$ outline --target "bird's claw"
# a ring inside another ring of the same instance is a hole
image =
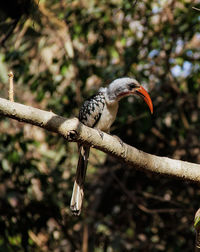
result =
[[[102,131],[101,131],[97,128],[95,129],[97,130],[99,134],[103,141],[103,137],[104,135]]]

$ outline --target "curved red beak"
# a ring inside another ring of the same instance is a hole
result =
[[[153,106],[152,101],[149,95],[145,89],[141,86],[135,91],[135,93],[144,99],[144,100],[148,106],[151,112],[152,115],[153,112]]]

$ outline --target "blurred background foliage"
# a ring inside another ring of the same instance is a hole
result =
[[[191,7],[200,7],[200,0],[143,0],[139,1],[117,0],[83,0],[79,1],[65,0],[45,0],[41,1],[27,0],[8,0],[0,2],[0,96],[6,98],[8,94],[8,70],[13,69],[15,76],[15,101],[46,110],[51,110],[60,115],[67,117],[77,116],[79,108],[85,98],[95,93],[101,85],[106,85],[116,78],[124,76],[134,77],[148,89],[154,104],[154,114],[151,116],[146,105],[141,100],[131,97],[121,101],[118,117],[112,129],[113,134],[117,135],[125,142],[147,152],[192,162],[200,163],[200,61],[200,13]],[[140,251],[192,251],[194,247],[194,239],[193,220],[195,212],[199,207],[200,190],[197,184],[137,171],[132,167],[128,167],[114,159],[97,150],[92,150],[87,177],[84,207],[80,217],[71,216],[69,206],[77,160],[77,148],[75,143],[68,143],[58,136],[31,125],[20,123],[1,117],[0,126],[0,251],[93,251],[97,252]]]

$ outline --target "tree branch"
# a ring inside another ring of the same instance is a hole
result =
[[[78,118],[67,119],[50,112],[6,100],[7,99],[0,98],[0,114],[20,121],[41,127],[49,131],[55,132],[62,136],[69,141],[82,142],[109,154],[120,159],[124,162],[138,169],[176,177],[193,181],[200,181],[200,165],[183,161],[171,159],[166,157],[160,157],[146,153],[126,144],[121,145],[121,143],[117,139],[110,135],[104,133],[102,138],[97,130],[88,127],[79,122]]]

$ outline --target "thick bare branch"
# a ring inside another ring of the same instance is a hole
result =
[[[121,143],[115,138],[105,133],[103,139],[101,137],[98,131],[88,127],[79,122],[78,118],[67,119],[50,112],[38,109],[28,106],[13,102],[0,98],[0,114],[20,121],[38,126],[50,131],[55,132],[67,139],[68,141],[83,142],[114,156],[120,159],[124,162],[138,169],[181,178],[187,180],[196,181],[200,181],[200,165],[183,161],[171,159],[166,157],[161,157],[149,154],[139,150],[126,144],[121,145]]]

